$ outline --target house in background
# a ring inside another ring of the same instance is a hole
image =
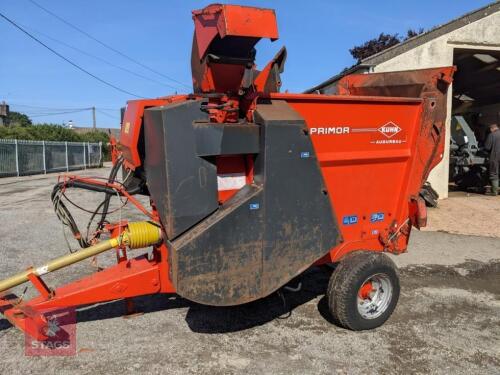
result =
[[[398,44],[363,60],[360,64],[306,91],[310,93],[317,92],[328,94],[337,94],[337,82],[344,76],[350,74],[386,72],[441,67],[455,65],[457,69],[452,87],[448,94],[448,106],[445,154],[442,161],[431,173],[429,180],[442,199],[448,196],[450,152],[450,127],[452,115],[462,115],[468,118],[475,133],[484,136],[484,130],[490,123],[498,121],[498,114],[500,110],[500,2],[495,2]]]

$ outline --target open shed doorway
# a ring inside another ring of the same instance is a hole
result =
[[[484,142],[489,132],[488,126],[492,123],[498,123],[500,110],[500,50],[494,50],[454,49],[454,64],[457,68],[453,84],[450,157],[450,191],[462,190],[483,193],[488,189],[488,165],[487,154],[484,149]]]

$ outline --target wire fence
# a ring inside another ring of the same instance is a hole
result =
[[[102,166],[102,143],[78,142],[29,141],[23,140],[0,139],[0,177],[18,176],[75,170]]]

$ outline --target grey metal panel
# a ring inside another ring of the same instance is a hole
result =
[[[255,121],[262,126],[264,147],[257,159],[255,172],[265,187],[264,191],[265,227],[263,257],[262,290],[263,295],[269,294],[302,272],[338,244],[341,238],[339,227],[327,192],[311,140],[306,130],[305,120],[284,101],[272,101],[272,104],[259,104],[255,113]]]
[[[172,242],[171,246],[172,260],[171,268],[172,278],[178,294],[184,297],[197,302],[212,305],[232,305],[244,303],[262,297],[261,288],[263,227],[263,195],[261,187],[251,186],[246,186],[235,195],[231,200],[212,215],[188,232]]]
[[[195,133],[193,126],[194,121],[208,121],[208,115],[200,109],[201,100],[170,104],[163,107],[157,107],[146,110],[144,116],[145,143],[147,147],[145,162],[145,168],[148,189],[157,206],[168,239],[173,239],[194,225],[218,208],[216,166],[212,163],[197,156]]]
[[[259,149],[259,126],[247,123],[241,124],[229,124],[199,123],[195,123],[196,144],[197,154],[200,156],[223,155],[250,154],[258,153]]]
[[[331,204],[325,190],[321,173],[310,138],[304,131],[306,122],[286,102],[274,101],[270,104],[259,104],[255,113],[256,121],[261,127],[260,136],[260,152],[256,159],[255,170],[255,184],[245,187],[216,211],[171,243],[171,265],[172,279],[179,295],[197,302],[212,305],[235,305],[264,297],[285,284],[323,256],[340,241],[340,233]]]

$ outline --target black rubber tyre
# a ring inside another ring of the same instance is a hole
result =
[[[381,253],[370,251],[357,251],[348,254],[342,259],[330,278],[326,296],[330,313],[335,323],[343,327],[356,331],[373,329],[380,326],[391,316],[398,302],[400,290],[399,278],[395,264],[389,257]],[[381,287],[372,292],[374,300],[381,300],[380,309],[369,298],[357,300],[361,287],[369,281],[369,289],[374,285]],[[358,306],[358,305],[359,301],[364,301]],[[364,317],[359,309],[363,311]]]

